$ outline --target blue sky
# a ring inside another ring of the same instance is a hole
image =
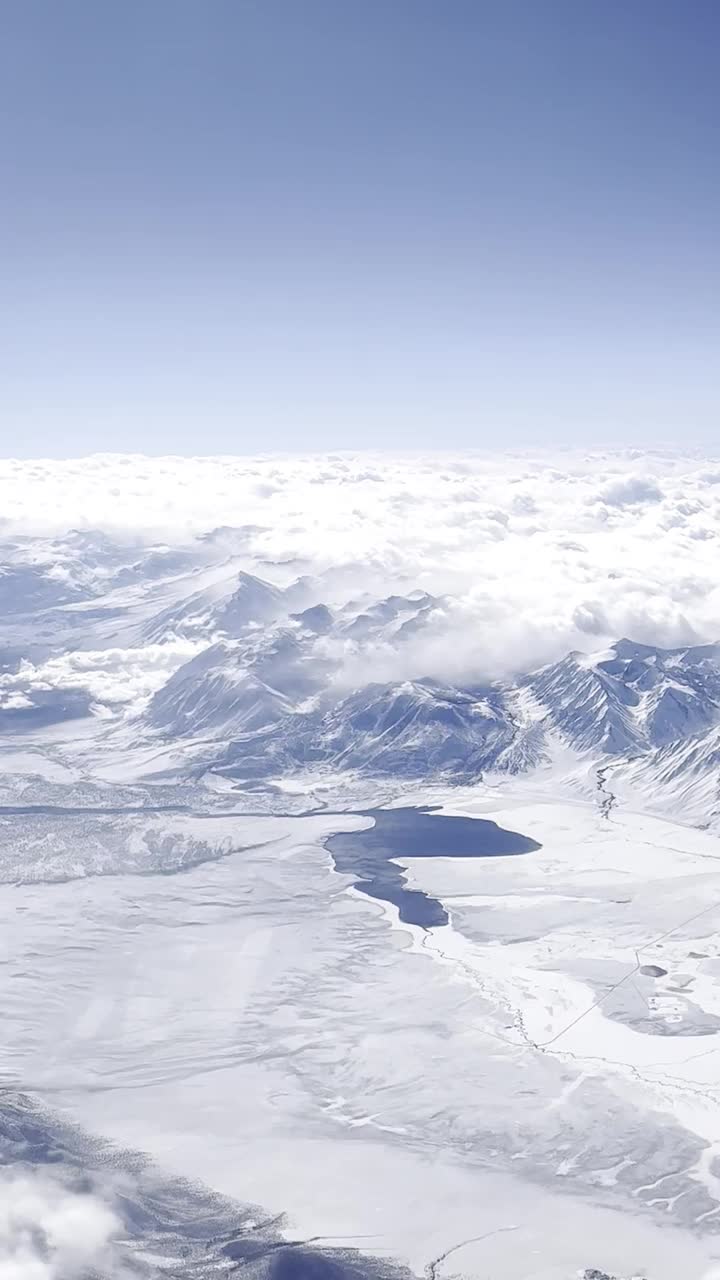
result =
[[[91,0],[7,0],[0,57],[0,158],[3,288],[0,453],[66,455],[101,449],[191,453],[391,446],[417,448],[539,444],[700,444],[715,442],[719,414],[720,154],[720,6],[709,0],[163,0],[99,4]]]

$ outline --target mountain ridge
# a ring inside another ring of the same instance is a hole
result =
[[[102,720],[104,750],[117,740],[119,750],[177,748],[178,775],[218,774],[231,785],[311,771],[363,774],[380,779],[462,782],[553,767],[606,769],[616,788],[633,784],[662,804],[681,804],[704,821],[720,809],[720,645],[712,642],[661,647],[625,636],[591,654],[578,649],[512,676],[481,680],[463,675],[463,669],[481,668],[486,636],[464,632],[456,601],[407,582],[384,581],[373,590],[360,568],[294,577],[297,565],[277,569],[277,582],[248,571],[241,537],[226,529],[181,548],[116,541],[86,532],[6,544],[3,574],[8,640],[0,674],[0,729],[13,741],[68,722]]]
[[[414,778],[445,776],[466,780],[491,772],[521,773],[550,761],[557,742],[581,758],[611,761],[653,761],[659,769],[698,772],[720,760],[720,649],[707,645],[665,650],[622,639],[595,657],[575,653],[513,680],[498,680],[482,684],[443,681],[431,676],[365,683],[347,692],[337,680],[339,667],[315,654],[316,633],[306,650],[300,637],[279,632],[273,645],[264,637],[274,663],[268,679],[268,654],[237,641],[215,647],[180,669],[148,705],[145,721],[148,733],[190,737],[202,734],[218,741],[218,756],[212,767],[227,776],[243,778],[245,761],[252,776],[316,766]],[[244,681],[241,717],[227,714],[236,703],[240,672]],[[202,715],[184,715],[187,698],[202,703]],[[257,723],[248,722],[254,690]],[[277,651],[286,646],[286,666]],[[185,716],[173,718],[173,706]]]

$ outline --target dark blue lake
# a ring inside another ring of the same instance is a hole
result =
[[[489,820],[445,815],[428,808],[375,809],[360,811],[362,815],[374,818],[374,826],[366,830],[335,834],[325,842],[338,871],[355,875],[357,888],[368,896],[395,904],[402,921],[428,928],[447,924],[448,917],[442,903],[421,891],[407,888],[405,870],[391,860],[423,857],[482,858],[520,855],[539,850],[540,844],[525,835],[506,829]]]

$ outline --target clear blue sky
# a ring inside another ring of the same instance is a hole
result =
[[[71,454],[99,449],[192,452],[627,441],[639,444],[717,442],[720,402],[720,4],[712,0],[83,0],[5,0],[1,7],[0,143],[2,291],[1,454]]]

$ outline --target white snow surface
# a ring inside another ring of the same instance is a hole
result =
[[[711,835],[625,811],[603,818],[593,802],[559,802],[518,780],[449,794],[444,811],[486,816],[541,841],[541,850],[521,857],[408,860],[411,881],[438,896],[451,913],[449,926],[428,931],[400,923],[395,908],[372,902],[335,871],[322,842],[333,831],[367,828],[370,819],[354,815],[288,818],[229,815],[216,820],[222,856],[170,877],[120,874],[50,884],[17,884],[2,900],[0,971],[5,1030],[0,1066],[5,1083],[20,1085],[89,1130],[150,1153],[163,1167],[287,1215],[288,1235],[334,1239],[409,1263],[418,1275],[445,1253],[438,1272],[510,1280],[570,1280],[592,1264],[615,1276],[700,1280],[720,1258],[718,1035],[706,1025],[720,1019],[720,847]],[[646,963],[668,970],[660,980],[639,975]]]

